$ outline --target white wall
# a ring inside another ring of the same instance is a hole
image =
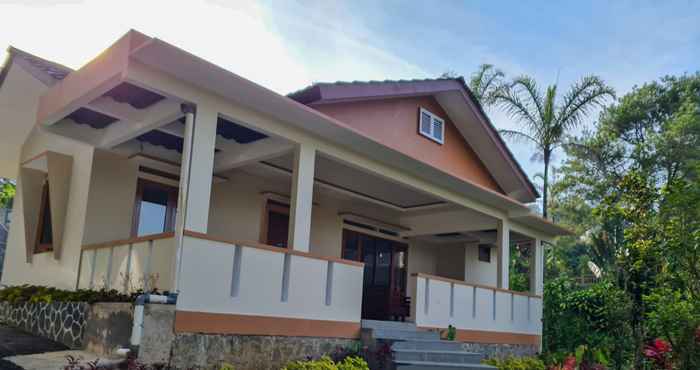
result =
[[[291,255],[286,303],[282,298],[285,253],[243,246],[239,250],[241,254],[238,274],[234,275],[234,245],[189,237],[185,237],[183,245],[182,272],[180,283],[181,292],[176,309],[186,311],[241,314],[321,320],[360,322],[363,267],[334,262],[331,277],[330,302],[327,301],[327,281],[329,261],[295,255]],[[237,293],[232,294],[233,284],[238,284]]]
[[[497,270],[498,252],[496,248],[491,248],[491,263],[479,261],[478,256],[478,243],[470,243],[466,245],[464,258],[465,264],[464,280],[471,283],[497,287]]]
[[[417,326],[426,327],[445,328],[452,324],[458,329],[541,335],[542,331],[542,298],[527,296],[494,289],[489,289],[433,279],[421,276],[412,279],[411,283],[416,285],[417,295],[414,303],[416,314],[415,318]]]

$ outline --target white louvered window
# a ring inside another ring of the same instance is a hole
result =
[[[420,109],[419,129],[419,133],[424,136],[428,138],[441,144],[445,143],[444,142],[444,120],[434,114],[423,108]]]

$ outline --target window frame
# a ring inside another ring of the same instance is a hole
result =
[[[174,231],[176,214],[178,204],[179,188],[174,186],[138,177],[137,182],[137,187],[134,202],[134,210],[132,220],[131,237],[138,237],[138,231],[140,220],[141,201],[143,200],[144,187],[147,185],[162,187],[168,192],[168,200],[166,208],[165,225],[165,230],[162,232],[169,232]]]
[[[289,218],[291,206],[287,203],[276,199],[267,198],[266,196],[264,203],[261,226],[260,231],[260,236],[259,241],[263,244],[273,246],[279,248],[288,248],[288,244],[283,247],[277,246],[270,244],[269,237],[269,224],[270,220],[269,216],[271,212],[287,215]],[[289,224],[287,231],[289,235]]]
[[[490,263],[491,263],[492,257],[492,246],[488,244],[478,244],[477,258],[479,262]],[[482,259],[482,250],[484,250],[488,251],[488,255],[487,260]]]
[[[52,227],[53,221],[51,213],[49,187],[48,179],[46,179],[42,187],[41,201],[39,211],[39,216],[37,224],[35,244],[33,252],[35,254],[49,252],[53,251],[53,230],[51,230],[51,243],[42,243],[41,241],[44,227],[46,227],[44,222],[46,213],[48,210],[50,223],[47,227]]]
[[[441,145],[445,144],[444,143],[445,137],[445,127],[446,123],[444,119],[428,110],[425,108],[421,107],[419,108],[418,123],[418,133],[422,136],[427,138]],[[430,117],[430,131],[431,132],[427,133],[422,130],[422,119],[424,113]],[[438,121],[441,123],[440,138],[435,137],[435,128],[434,121]]]

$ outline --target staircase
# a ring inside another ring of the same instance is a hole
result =
[[[394,369],[399,370],[495,370],[495,367],[481,364],[482,354],[467,352],[462,349],[461,343],[452,341],[440,340],[440,333],[433,331],[422,331],[417,329],[415,325],[411,323],[367,320],[362,320],[362,330],[371,330],[373,339],[382,342],[391,343],[391,347]]]

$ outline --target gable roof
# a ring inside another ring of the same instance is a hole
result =
[[[52,86],[57,82],[63,79],[74,70],[63,65],[39,57],[11,46],[7,48],[7,57],[0,71],[0,87],[1,87],[12,63],[17,63],[38,80],[48,86]]]
[[[465,139],[473,148],[506,193],[522,202],[533,202],[539,197],[539,193],[497,131],[480,104],[461,76],[457,78],[447,78],[400,80],[336,82],[328,83],[317,83],[289,94],[288,97],[308,106],[353,101],[415,96],[434,95],[458,127]],[[465,108],[470,111],[475,121],[479,124],[481,131],[465,125],[468,120],[458,118],[465,117]]]

